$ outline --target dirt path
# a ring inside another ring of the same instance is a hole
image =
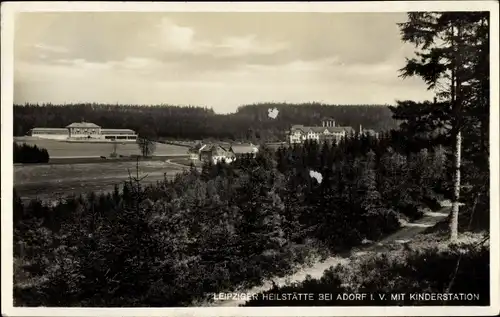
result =
[[[387,252],[391,250],[391,245],[410,242],[416,235],[433,226],[440,221],[447,217],[451,209],[450,201],[445,201],[441,203],[442,208],[437,212],[426,212],[422,218],[412,223],[405,223],[400,230],[381,240],[373,243],[369,242],[366,246],[359,249],[355,249],[342,256],[333,256],[328,258],[322,262],[317,262],[312,266],[303,268],[294,274],[287,277],[274,279],[275,284],[279,286],[288,285],[295,282],[301,282],[305,280],[307,275],[310,275],[314,280],[322,277],[325,270],[338,264],[346,264],[350,262],[350,258],[362,256],[370,252]],[[243,300],[219,300],[210,305],[217,307],[237,307],[246,302]],[[261,286],[240,292],[255,294],[272,289],[272,282],[270,281]]]

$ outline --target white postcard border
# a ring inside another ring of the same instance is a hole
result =
[[[8,316],[152,316],[320,316],[406,316],[410,315],[425,316],[452,316],[495,315],[499,313],[499,287],[500,283],[499,266],[499,223],[499,113],[498,40],[499,30],[498,1],[431,1],[359,2],[167,2],[4,2],[1,6],[1,119],[1,135],[2,165],[1,169],[2,243],[2,313]],[[490,224],[490,293],[491,302],[489,307],[438,306],[428,307],[251,307],[217,308],[213,307],[195,308],[13,308],[13,259],[12,212],[13,158],[12,148],[13,128],[13,43],[15,12],[30,12],[45,11],[97,11],[150,12],[159,11],[182,12],[300,12],[390,12],[413,11],[490,11],[491,16],[490,75],[491,86],[490,129],[490,206],[491,211]]]

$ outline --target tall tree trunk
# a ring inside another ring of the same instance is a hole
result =
[[[452,39],[452,46],[454,51],[452,75],[451,96],[453,118],[452,119],[452,133],[454,145],[453,146],[453,195],[452,208],[450,220],[450,240],[457,240],[458,236],[458,219],[460,203],[461,177],[460,173],[461,157],[461,144],[462,142],[461,127],[462,122],[461,117],[461,104],[462,100],[461,83],[461,75],[459,66],[461,62],[461,57],[460,42],[458,43]],[[457,36],[460,40],[461,32],[461,26],[459,22],[457,29]],[[454,29],[452,26],[452,36],[454,36]]]
[[[461,158],[461,145],[462,139],[461,132],[462,131],[458,130],[455,136],[455,143],[453,156],[454,158],[453,162],[454,174],[453,176],[454,184],[453,198],[451,215],[450,222],[450,240],[457,240],[458,236],[458,221],[460,192],[461,183],[460,180],[461,176],[460,172]]]

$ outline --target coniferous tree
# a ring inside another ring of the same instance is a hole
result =
[[[453,151],[453,204],[450,222],[450,237],[453,241],[458,235],[458,216],[460,201],[461,175],[460,171],[462,148],[462,133],[467,125],[469,108],[475,108],[472,104],[480,99],[471,96],[480,96],[479,92],[484,93],[485,81],[480,79],[487,63],[486,45],[488,34],[485,30],[485,25],[488,25],[488,13],[472,12],[413,12],[408,14],[408,21],[400,24],[402,39],[415,45],[417,49],[417,58],[408,59],[405,67],[401,69],[403,77],[416,76],[423,78],[429,89],[436,90],[436,96],[440,99],[438,115],[429,116],[433,120],[444,118],[448,123]],[[480,53],[476,52],[478,47],[482,49]],[[484,98],[478,104],[485,104]],[[427,119],[424,123],[432,122]]]

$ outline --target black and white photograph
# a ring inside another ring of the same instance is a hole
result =
[[[182,307],[189,315],[236,316],[428,315],[499,314],[498,99],[498,1],[425,2],[376,2],[200,3],[2,3],[2,313],[8,316],[65,315],[97,315],[130,316],[177,315]]]

